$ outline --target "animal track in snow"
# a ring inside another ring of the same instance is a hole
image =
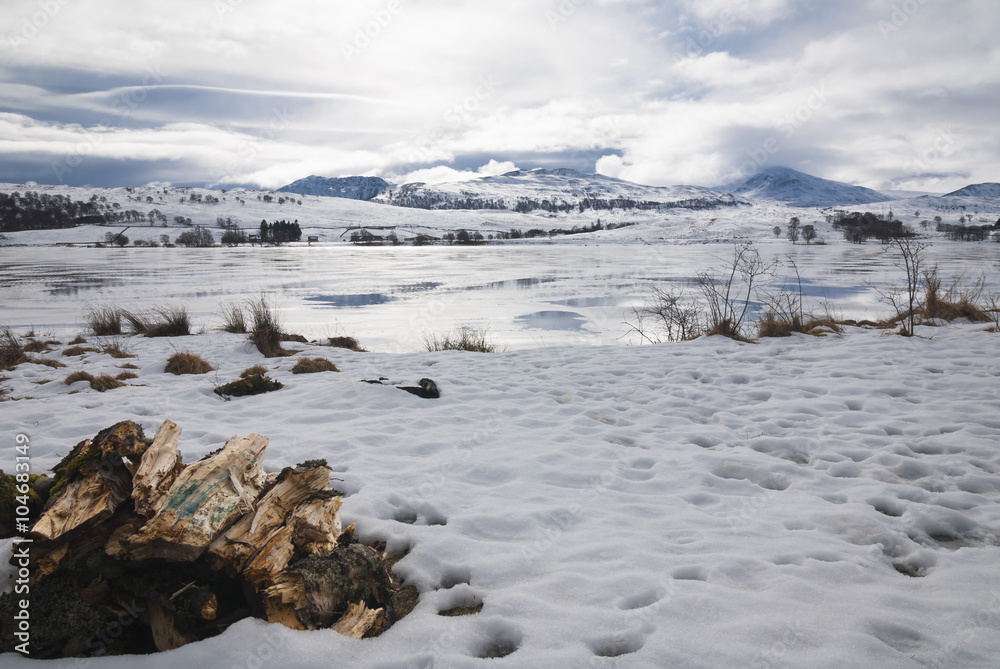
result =
[[[639,651],[645,645],[645,637],[637,631],[606,636],[596,639],[588,644],[596,657],[618,657]]]

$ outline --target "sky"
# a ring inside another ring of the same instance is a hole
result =
[[[568,167],[652,185],[724,185],[752,175],[763,167],[781,165],[830,179],[881,189],[945,192],[973,183],[1000,181],[1000,4],[994,0],[509,0],[498,2],[466,0],[175,0],[3,0],[0,14],[0,182],[103,186],[174,185],[279,187],[306,176],[372,175],[392,181],[453,181],[536,167]]]

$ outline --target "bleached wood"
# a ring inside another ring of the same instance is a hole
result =
[[[151,517],[159,500],[167,491],[184,466],[180,461],[178,446],[181,429],[170,420],[165,420],[160,426],[152,443],[142,456],[140,463],[133,477],[132,497],[136,512],[143,517]]]
[[[364,602],[357,604],[351,604],[344,616],[330,628],[341,634],[352,638],[361,639],[378,623],[380,615],[384,618],[384,609],[368,609]]]
[[[127,470],[122,467],[102,467],[97,464],[90,464],[80,470],[80,477],[67,483],[54,502],[42,515],[31,530],[35,537],[50,541],[64,538],[68,539],[70,534],[85,531],[85,525],[96,524],[112,516],[118,505],[128,497],[129,483]]]
[[[216,537],[249,511],[243,498],[248,494],[252,499],[258,495],[265,479],[261,464],[268,440],[260,435],[252,434],[246,437],[232,437],[221,450],[183,469],[166,494],[162,495],[156,504],[156,513],[134,536],[122,539],[121,543],[127,557],[136,560],[158,558],[179,561],[193,561],[202,555]],[[240,481],[246,495],[241,495],[234,487],[230,479],[231,474]]]
[[[274,483],[256,502],[254,511],[243,516],[231,527],[214,540],[209,549],[210,561],[214,569],[224,569],[235,575],[243,572],[259,553],[285,525],[290,513],[312,494],[325,488],[330,478],[330,469],[323,464],[317,462],[283,470]],[[283,535],[287,542],[287,551],[282,560],[276,562],[271,558],[265,571],[281,571],[291,557],[293,548],[287,528]],[[265,562],[256,565],[254,582],[265,580],[268,576],[259,570],[265,569]]]

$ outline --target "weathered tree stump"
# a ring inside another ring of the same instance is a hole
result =
[[[46,657],[167,650],[218,634],[232,623],[251,614],[298,630],[329,629],[357,638],[378,634],[397,619],[392,602],[401,589],[386,565],[384,553],[352,541],[355,527],[342,528],[339,495],[328,488],[331,471],[324,460],[312,460],[268,476],[260,467],[268,439],[257,434],[232,438],[220,449],[185,467],[178,454],[180,427],[166,420],[150,441],[139,426],[126,420],[77,445],[56,468],[51,498],[31,531],[34,578],[31,595],[50,608],[59,630],[45,630],[33,636],[33,656]],[[81,639],[116,621],[130,631],[113,639]],[[12,650],[6,628],[14,618],[0,617],[0,651]],[[0,616],[13,605],[13,595],[0,595]],[[46,620],[33,615],[35,628],[46,625]]]

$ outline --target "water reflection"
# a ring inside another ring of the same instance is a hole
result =
[[[561,300],[553,300],[549,302],[552,304],[577,308],[585,308],[609,306],[617,306],[620,302],[619,297],[610,296],[605,297],[572,298]],[[634,284],[625,287],[630,289],[634,289]]]
[[[465,287],[464,290],[471,291],[496,290],[523,290],[533,288],[542,284],[553,283],[559,279],[552,277],[546,278],[524,278],[513,280],[497,281],[484,284],[474,285]]]
[[[304,301],[318,303],[328,307],[339,308],[359,307],[385,304],[396,299],[386,294],[378,293],[369,293],[367,294],[339,295],[322,295],[306,297]]]
[[[536,329],[570,331],[582,331],[587,320],[580,314],[575,312],[561,311],[542,311],[515,317],[515,321],[531,329]]]

